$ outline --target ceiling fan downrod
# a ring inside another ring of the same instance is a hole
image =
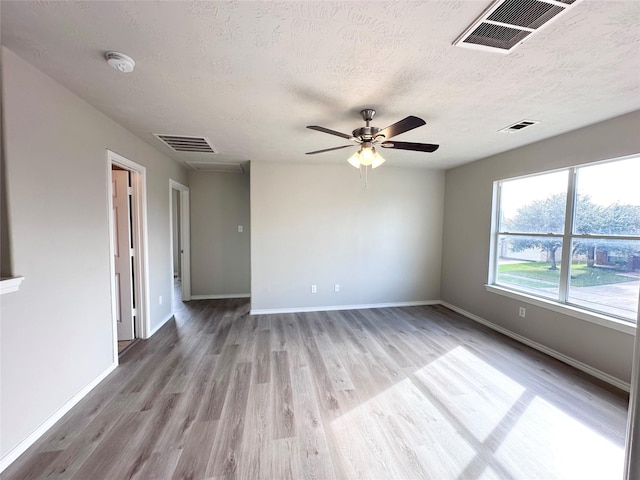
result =
[[[371,141],[381,129],[374,127],[370,127],[370,123],[375,115],[376,111],[373,109],[363,109],[360,113],[363,119],[366,123],[365,127],[358,128],[352,131],[353,136],[361,141]]]

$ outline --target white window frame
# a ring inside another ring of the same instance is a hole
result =
[[[553,170],[539,172],[527,175],[496,180],[493,185],[493,191],[490,252],[487,291],[532,304],[587,321],[612,328],[616,330],[635,335],[636,325],[634,320],[624,318],[591,309],[569,302],[568,293],[572,245],[574,239],[635,240],[640,242],[640,236],[605,235],[595,234],[591,235],[575,234],[572,231],[576,202],[577,169],[600,164],[611,163],[636,158],[640,161],[640,155],[632,155]],[[568,181],[564,231],[562,234],[544,233],[525,233],[500,231],[501,193],[501,187],[503,182],[515,180],[562,171],[568,171]],[[561,238],[563,246],[562,251],[559,290],[557,298],[553,299],[527,291],[520,290],[516,287],[496,283],[499,257],[499,250],[498,246],[500,235],[519,236],[529,237],[533,236]],[[640,295],[638,301],[638,310],[640,313]]]

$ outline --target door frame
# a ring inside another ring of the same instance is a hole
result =
[[[116,312],[116,298],[117,294],[115,282],[113,231],[112,193],[112,169],[114,165],[129,171],[131,175],[132,198],[131,205],[132,234],[134,253],[133,271],[134,279],[134,295],[137,300],[135,326],[136,338],[148,338],[150,330],[150,322],[149,313],[150,309],[149,296],[147,213],[146,167],[130,160],[110,150],[107,150],[107,196],[109,239],[109,253],[111,300],[111,309],[113,340],[113,353],[114,363],[118,365],[118,350]]]
[[[180,257],[181,283],[181,301],[187,301],[191,300],[190,250],[190,188],[170,178],[169,183],[170,205],[169,213],[170,219],[170,228],[169,232],[170,238],[171,277],[172,306],[174,293],[173,282],[173,274],[175,270],[173,264],[173,204],[174,200],[173,191],[178,190],[180,197],[180,242],[182,249]]]

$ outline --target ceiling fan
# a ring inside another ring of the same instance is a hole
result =
[[[349,135],[316,125],[306,126],[310,129],[338,136],[352,141],[356,143],[309,152],[307,154],[317,154],[359,145],[361,149],[348,160],[350,164],[357,168],[371,165],[374,169],[386,161],[375,149],[376,146],[393,149],[417,151],[430,153],[438,149],[440,145],[422,143],[390,141],[391,138],[426,124],[423,119],[413,116],[409,116],[383,129],[378,128],[369,125],[376,113],[375,109],[363,109],[360,113],[366,125],[356,129]]]

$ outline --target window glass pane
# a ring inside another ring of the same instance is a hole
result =
[[[627,160],[619,161],[579,168],[577,178],[577,193],[576,210],[573,231],[577,234],[629,235],[640,235],[640,157]]]
[[[535,237],[500,235],[498,241],[498,263],[495,283],[542,296],[558,299],[560,276],[560,264],[562,244],[562,239],[555,237]]]
[[[569,286],[568,302],[607,314],[613,315],[634,321],[636,320],[640,287],[640,241],[636,241],[584,239],[574,239],[572,249],[572,261]]]
[[[564,228],[568,171],[561,171],[552,173],[501,182],[500,209],[500,220],[499,231],[504,232],[531,233],[564,233]]]

